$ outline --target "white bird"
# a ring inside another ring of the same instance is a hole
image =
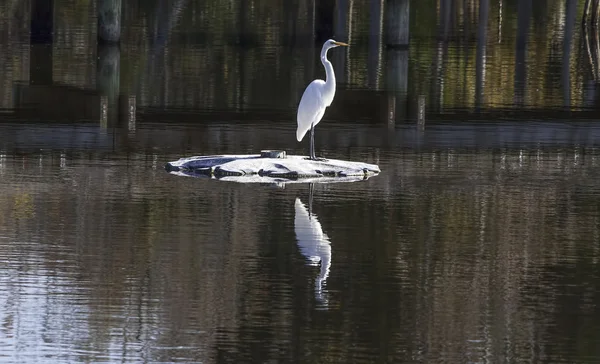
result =
[[[310,266],[320,266],[320,271],[315,283],[315,293],[318,300],[326,302],[327,300],[322,291],[322,284],[325,282],[329,275],[331,264],[331,244],[328,237],[323,231],[317,217],[308,210],[298,197],[296,198],[295,205],[295,218],[294,227],[298,245],[301,253],[308,261]]]
[[[329,49],[341,46],[348,46],[348,44],[330,39],[323,44],[320,56],[321,61],[325,69],[326,75],[326,81],[319,79],[312,81],[305,90],[298,106],[297,119],[297,130],[296,134],[298,143],[302,140],[307,131],[311,130],[310,149],[310,160],[317,160],[314,149],[314,128],[321,120],[327,107],[331,105],[336,91],[336,83],[334,70],[332,64],[327,58],[327,53]]]

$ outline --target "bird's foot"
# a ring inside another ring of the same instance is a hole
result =
[[[307,158],[304,159],[307,160],[323,162],[327,162],[329,160],[325,158],[316,157],[312,158],[311,157],[307,157]]]

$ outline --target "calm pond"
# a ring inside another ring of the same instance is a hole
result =
[[[97,0],[53,0],[51,40],[31,41],[32,7],[41,0],[7,0],[0,4],[0,344],[0,363],[126,362],[277,363],[595,363],[600,361],[600,194],[599,45],[597,32],[581,25],[584,1],[434,0],[404,1],[292,0],[123,1],[120,46],[97,44]],[[337,95],[315,132],[317,155],[378,164],[382,173],[361,182],[318,184],[248,184],[171,175],[163,168],[167,162],[195,155],[256,153],[263,149],[284,149],[290,154],[308,154],[308,140],[295,141],[296,109],[305,86],[325,74],[318,57],[323,41],[333,36],[351,45],[328,52],[338,78]],[[388,16],[394,2],[410,20],[409,45],[388,46]]]

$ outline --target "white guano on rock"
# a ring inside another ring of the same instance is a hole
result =
[[[308,179],[317,181],[321,179],[333,180],[340,179],[362,180],[378,174],[380,170],[377,165],[365,163],[332,159],[310,160],[307,156],[287,155],[283,152],[275,151],[264,152],[260,154],[246,155],[225,155],[199,156],[184,158],[166,164],[165,169],[173,174],[233,180],[226,177],[246,177],[233,179],[241,182],[248,178],[247,182],[262,182],[270,179],[283,180],[291,180]]]

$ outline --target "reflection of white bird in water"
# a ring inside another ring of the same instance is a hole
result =
[[[317,217],[310,213],[300,199],[296,197],[295,206],[295,232],[301,253],[309,260],[311,266],[318,266],[320,262],[320,273],[316,279],[315,288],[317,299],[326,303],[326,300],[322,293],[322,285],[328,277],[331,264],[331,248],[329,238],[324,234]]]
[[[319,79],[312,81],[306,89],[302,97],[298,108],[297,117],[297,140],[300,142],[308,130],[311,130],[310,145],[310,159],[316,160],[314,148],[314,128],[321,120],[327,107],[331,105],[336,91],[336,83],[334,70],[332,64],[327,58],[327,53],[329,49],[341,46],[348,46],[348,44],[329,39],[323,45],[320,57],[326,72],[326,81]]]

